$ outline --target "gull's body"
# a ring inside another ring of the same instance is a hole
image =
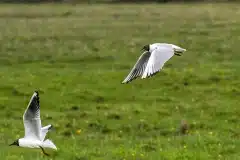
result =
[[[23,116],[23,120],[25,131],[25,135],[24,137],[17,140],[10,145],[16,145],[20,147],[31,148],[41,148],[43,152],[43,153],[47,155],[47,153],[45,153],[44,148],[49,148],[57,150],[56,146],[54,145],[52,141],[48,140],[44,140],[47,133],[52,127],[52,125],[48,125],[44,127],[41,126],[40,112],[39,95],[37,91],[35,91],[31,98],[31,99],[25,112]]]
[[[182,53],[186,51],[186,49],[184,49],[178,46],[172,44],[164,43],[153,43],[155,44],[145,45],[143,48],[144,51],[128,75],[124,80],[122,83],[127,83],[133,80],[138,77],[140,77],[143,79],[152,76],[161,70],[166,62],[173,56],[176,55],[180,56],[181,54],[179,53]]]

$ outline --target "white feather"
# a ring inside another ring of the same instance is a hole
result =
[[[23,121],[25,129],[25,138],[32,139],[40,140],[41,138],[41,126],[40,111],[39,98],[37,93],[35,91],[34,94],[33,94],[26,110],[23,116]]]

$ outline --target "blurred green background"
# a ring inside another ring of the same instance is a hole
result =
[[[30,4],[26,5],[8,4],[1,4],[0,9],[0,101],[1,116],[0,121],[0,160],[15,160],[51,159],[62,160],[163,160],[204,160],[238,160],[240,156],[240,125],[239,121],[240,113],[239,103],[240,87],[240,56],[239,52],[240,30],[240,3],[212,3],[122,4],[59,4],[49,3],[47,4]],[[44,157],[40,150],[23,149],[8,146],[13,140],[24,136],[24,130],[22,120],[23,113],[34,90],[39,90],[40,97],[42,125],[52,124],[55,129],[48,133],[48,137],[56,144],[59,150],[50,157]],[[167,62],[162,71],[152,78],[144,80],[138,79],[126,85],[121,85],[122,81],[131,69],[140,55],[142,46],[153,42],[163,42],[176,44],[188,50],[180,57],[174,57]],[[189,127],[188,134],[181,134],[181,123],[184,119]]]

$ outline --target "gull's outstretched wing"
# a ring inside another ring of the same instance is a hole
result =
[[[151,54],[150,52],[146,51],[139,57],[139,59],[138,60],[128,75],[124,80],[122,83],[127,83],[142,75],[147,65],[149,58]]]
[[[39,96],[37,91],[35,91],[31,98],[27,108],[23,116],[23,120],[25,131],[25,138],[33,139],[37,140],[41,140],[41,124],[40,113]]]
[[[161,70],[165,63],[166,62],[174,55],[174,51],[172,47],[164,46],[160,46],[153,50],[152,52],[146,67],[143,74],[141,78],[146,78],[155,74]]]
[[[52,125],[48,125],[46,126],[41,128],[41,141],[44,141],[45,138],[47,133],[52,127]]]

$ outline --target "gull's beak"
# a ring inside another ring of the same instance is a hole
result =
[[[13,143],[8,146],[17,145],[17,142],[15,140]]]
[[[8,146],[10,146],[15,145],[14,141],[13,143]]]

